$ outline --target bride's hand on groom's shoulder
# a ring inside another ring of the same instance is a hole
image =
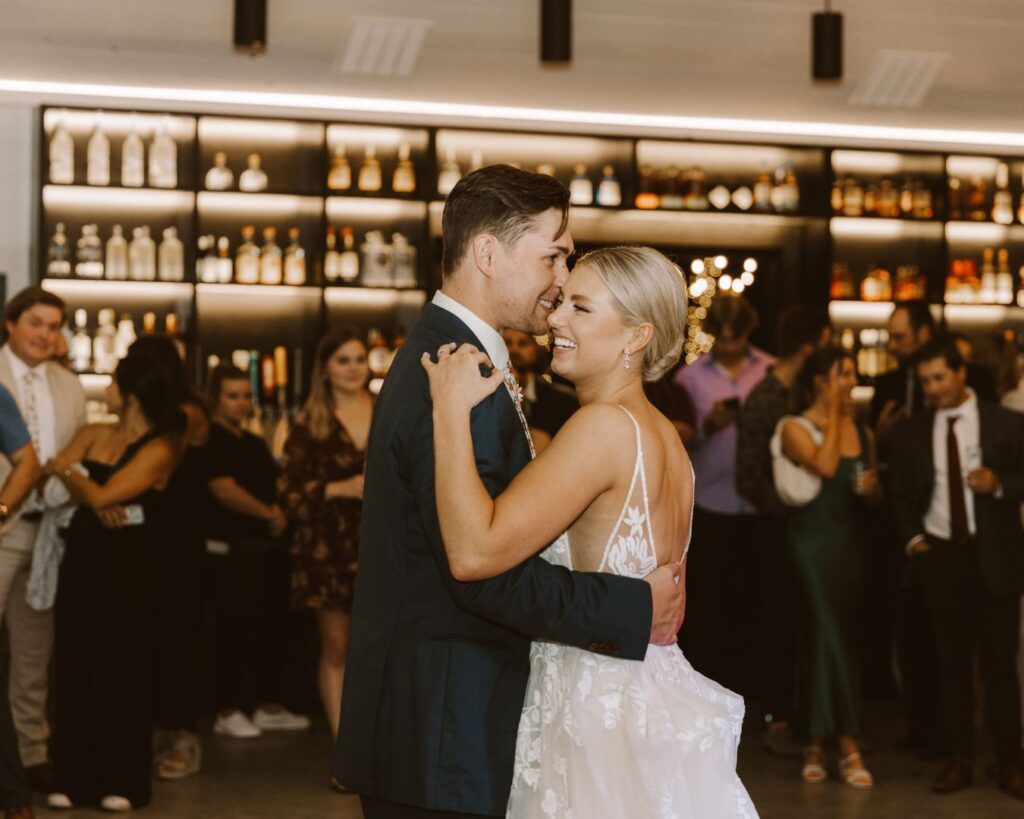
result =
[[[442,407],[455,411],[468,411],[494,392],[503,382],[505,373],[493,367],[488,356],[469,343],[458,346],[453,343],[439,347],[436,363],[428,353],[424,353],[421,362],[428,375],[431,398],[435,408]],[[482,365],[492,368],[490,375],[484,376],[481,372]]]

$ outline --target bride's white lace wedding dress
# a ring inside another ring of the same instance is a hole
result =
[[[644,662],[614,659],[562,644],[535,641],[531,650],[531,672],[518,733],[513,783],[507,813],[510,819],[553,817],[560,819],[724,819],[757,817],[757,813],[735,770],[744,709],[742,698],[696,672],[677,646],[649,648]],[[599,570],[641,579],[657,567],[639,426],[633,415],[623,408],[635,425],[637,454],[631,486],[618,521],[606,545]],[[542,553],[549,562],[573,568],[567,532]]]

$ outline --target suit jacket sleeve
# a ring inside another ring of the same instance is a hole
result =
[[[892,437],[891,460],[891,478],[889,486],[893,515],[895,520],[901,548],[917,536],[923,534],[923,520],[920,506],[919,491],[919,482],[920,462],[928,455],[919,451],[919,436],[915,435],[910,421],[904,421],[895,428]]]
[[[649,587],[644,581],[602,573],[578,573],[550,564],[538,555],[500,575],[483,581],[459,582],[452,577],[443,544],[436,510],[432,414],[429,396],[419,403],[420,413],[409,426],[409,437],[405,443],[408,469],[426,534],[443,579],[459,607],[532,638],[551,640],[626,659],[642,660],[647,652],[652,616],[652,601]],[[477,469],[491,497],[497,496],[507,483],[507,465],[499,428],[497,406],[498,392],[473,409],[472,430]]]

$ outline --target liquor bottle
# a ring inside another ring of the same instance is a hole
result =
[[[75,312],[74,317],[75,321],[74,332],[70,346],[70,360],[74,371],[78,373],[86,372],[90,369],[92,358],[92,342],[87,330],[87,310],[79,308]]]
[[[259,154],[254,153],[247,156],[247,168],[242,173],[239,178],[239,190],[245,192],[261,192],[266,190],[268,183],[268,179],[267,174],[261,169],[261,160]]]
[[[292,423],[287,401],[288,379],[287,365],[288,361],[287,351],[285,347],[279,346],[274,349],[273,360],[274,372],[277,394],[277,421],[273,429],[271,436],[270,450],[273,458],[280,462],[283,458],[285,446],[291,429]]]
[[[637,193],[635,197],[635,207],[638,209],[649,210],[658,209],[660,201],[657,191],[657,187],[654,172],[651,166],[645,164],[640,166]]]
[[[363,284],[368,287],[392,287],[394,282],[393,275],[393,248],[384,242],[383,234],[379,231],[368,231],[361,246],[361,264]]]
[[[766,165],[763,164],[757,176],[753,187],[754,201],[754,210],[763,213],[771,212],[773,210],[772,203],[772,193],[773,185],[771,173]]]
[[[620,184],[615,176],[613,165],[605,165],[602,170],[602,177],[598,185],[596,200],[597,204],[602,207],[616,208],[621,206],[622,200],[622,194]]]
[[[981,270],[981,284],[979,298],[981,303],[989,304],[994,303],[996,294],[996,269],[994,261],[995,256],[993,248],[985,248],[983,252]]]
[[[676,166],[670,166],[661,173],[658,198],[658,206],[662,209],[675,210],[682,209],[685,201],[683,193],[687,186],[687,181]]]
[[[60,119],[50,140],[49,149],[49,179],[52,184],[74,184],[75,178],[74,155],[74,142],[62,119]]]
[[[418,284],[416,267],[417,252],[415,247],[411,245],[406,237],[400,233],[393,233],[392,239],[393,279],[392,285],[397,288],[415,288]]]
[[[987,183],[981,176],[973,176],[970,181],[967,194],[967,211],[968,219],[975,221],[985,221],[989,218],[988,199],[988,188]]]
[[[252,412],[245,424],[246,430],[259,437],[263,437],[263,429],[260,408],[260,355],[258,350],[249,350],[248,355],[248,369],[250,384],[252,392]]]
[[[1017,215],[1018,221],[1024,224],[1024,171],[1022,171],[1022,178],[1021,182],[1022,188]]]
[[[853,273],[846,263],[837,262],[832,265],[832,275],[830,289],[830,298],[833,300],[851,300],[856,299],[856,285]]]
[[[156,330],[156,314],[157,313],[150,311],[143,314],[143,335],[150,335],[155,334]]]
[[[172,312],[165,315],[165,333],[173,340],[178,351],[179,356],[184,362],[187,358],[187,353],[184,335],[181,328],[181,323],[177,314]]]
[[[323,268],[325,281],[330,282],[337,281],[340,277],[340,255],[337,249],[337,244],[336,229],[332,226],[328,226],[326,233],[326,248]]]
[[[128,247],[129,265],[129,277],[135,281],[154,281],[156,277],[156,248],[148,226],[141,226],[133,229],[133,237]]]
[[[964,217],[964,207],[963,188],[961,180],[952,176],[948,182],[948,218],[953,221],[962,220]]]
[[[234,174],[227,165],[227,156],[225,152],[218,151],[214,155],[214,164],[208,171],[205,177],[205,186],[208,190],[215,191],[222,191],[230,189],[234,183]]]
[[[104,130],[102,115],[97,115],[95,126],[87,145],[87,184],[94,186],[108,186],[110,182],[110,144]]]
[[[265,354],[261,356],[260,363],[262,387],[260,398],[261,413],[262,417],[261,422],[265,441],[272,435],[277,420],[275,416],[276,379],[274,355]]]
[[[991,218],[995,223],[1006,225],[1012,224],[1014,219],[1012,194],[1009,188],[1009,166],[1005,163],[999,163],[996,175],[996,188],[993,198],[993,203],[991,211]]]
[[[163,229],[163,238],[160,244],[158,254],[158,278],[162,281],[179,282],[184,280],[184,252],[182,243],[177,235],[177,230],[174,226]]]
[[[354,236],[351,227],[343,227],[341,232],[343,244],[343,248],[339,260],[339,275],[342,281],[349,283],[356,281],[360,274],[360,255],[355,251]]]
[[[1024,265],[1022,265],[1018,272],[1018,288],[1016,300],[1017,302],[1017,306],[1024,308]]]
[[[830,194],[830,204],[833,215],[842,215],[844,208],[844,198],[845,186],[844,181],[837,177],[833,182]]]
[[[899,215],[905,218],[912,217],[914,213],[914,203],[915,189],[914,185],[908,177],[900,189],[899,198]]]
[[[754,198],[753,193],[750,187],[743,185],[734,190],[731,197],[732,203],[736,208],[742,212],[746,212],[750,210],[754,202]]]
[[[276,241],[276,228],[268,226],[263,228],[263,246],[260,253],[259,268],[259,283],[266,285],[280,285],[282,280],[282,252]]]
[[[292,401],[293,415],[297,416],[301,410],[303,398],[303,352],[301,347],[296,347],[293,353],[293,364],[291,376],[292,384]]]
[[[368,145],[365,150],[364,160],[359,170],[357,181],[358,191],[372,193],[379,192],[382,187],[382,174],[380,164],[376,157],[376,148],[372,145]]]
[[[791,163],[787,163],[784,167],[784,178],[780,197],[781,201],[781,211],[784,213],[794,215],[799,212],[800,204],[800,196],[799,183],[794,169]]]
[[[114,342],[114,352],[115,356],[119,361],[123,359],[127,356],[129,347],[137,338],[133,321],[128,314],[122,314],[121,318],[117,326]]]
[[[372,379],[382,379],[386,376],[389,363],[392,357],[392,352],[382,332],[376,328],[372,328],[368,334],[368,345],[369,349],[367,360]]]
[[[577,163],[574,167],[574,174],[569,184],[570,198],[571,205],[582,206],[589,206],[593,204],[594,198],[594,191],[593,184],[587,175],[587,169],[585,165]]]
[[[76,244],[76,256],[75,275],[79,277],[95,279],[103,277],[103,249],[101,241],[98,235],[98,229],[95,224],[83,225],[81,235]]]
[[[900,214],[899,197],[899,191],[890,179],[887,178],[882,180],[878,188],[875,204],[875,212],[879,217],[886,218],[898,218]],[[869,210],[866,205],[864,210]]]
[[[416,186],[415,168],[410,158],[411,154],[410,145],[403,143],[399,146],[398,162],[393,173],[392,184],[392,190],[396,193],[410,194],[415,192]]]
[[[98,373],[112,373],[116,367],[117,361],[115,353],[115,341],[116,333],[114,325],[115,313],[110,307],[99,310],[98,319],[98,328],[93,341],[93,369]]]
[[[852,177],[847,179],[844,187],[843,208],[842,215],[846,217],[860,217],[864,215],[864,189],[859,181]]]
[[[344,144],[339,143],[334,148],[331,166],[328,174],[327,187],[333,191],[349,191],[352,186],[352,172],[347,158]]]
[[[446,197],[462,177],[461,170],[457,162],[455,148],[449,147],[446,152],[445,160],[440,171],[438,181],[438,192],[440,196]]]
[[[1012,270],[1009,261],[1009,253],[1006,248],[1002,248],[998,251],[997,258],[996,281],[996,297],[995,301],[999,304],[1007,305],[1012,304],[1014,293],[1014,283]]]
[[[70,256],[70,249],[64,223],[57,223],[54,234],[50,242],[48,252],[47,275],[55,277],[67,277],[71,275],[72,270]]]
[[[306,284],[306,252],[299,242],[300,232],[297,227],[293,227],[288,230],[289,243],[284,254],[284,268],[283,277],[285,285],[300,286]]]
[[[235,270],[235,282],[242,284],[258,284],[260,279],[260,250],[254,241],[255,229],[253,225],[247,225],[241,230],[242,242],[236,251]]]
[[[151,186],[168,189],[177,187],[177,146],[169,132],[169,120],[165,118],[155,136],[150,149],[149,164],[149,181]]]
[[[106,244],[106,264],[105,275],[108,280],[124,280],[128,278],[128,243],[123,234],[123,230],[121,224],[114,224],[112,228],[112,233]]]
[[[709,207],[709,201],[707,195],[707,175],[701,167],[696,167],[679,176],[684,185],[680,187],[684,192],[684,206],[687,210],[706,211]]]
[[[142,187],[145,183],[145,151],[143,141],[137,130],[136,122],[134,116],[131,119],[129,132],[122,144],[121,185],[125,187]]]
[[[771,209],[776,213],[783,213],[787,196],[786,187],[786,170],[784,166],[779,166],[775,169],[771,192]]]
[[[932,190],[922,182],[915,183],[913,198],[913,217],[917,219],[931,219],[935,216],[934,208]]]
[[[217,282],[216,273],[216,258],[213,237],[209,235],[202,235],[197,239],[196,281],[202,283],[213,283]]]
[[[923,278],[920,274],[919,268],[915,265],[902,265],[897,267],[894,295],[894,301],[901,302],[923,299],[926,295],[923,291]]]
[[[217,241],[216,278],[217,282],[222,284],[231,283],[234,273],[234,266],[230,254],[230,243],[227,236],[221,236]]]

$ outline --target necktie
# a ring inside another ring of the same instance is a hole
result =
[[[951,532],[951,540],[958,545],[966,544],[970,537],[964,492],[958,441],[954,427],[960,416],[952,416],[947,419],[948,423],[947,440],[947,463]]]
[[[35,389],[35,385],[38,374],[33,370],[27,370],[23,377],[24,389],[24,398],[25,420],[34,448],[38,454],[40,450],[39,421]]]
[[[510,363],[506,363],[503,369],[505,385],[511,396],[528,443],[531,459],[535,458],[536,454],[528,424],[523,411],[523,397],[521,388],[511,367]]]

